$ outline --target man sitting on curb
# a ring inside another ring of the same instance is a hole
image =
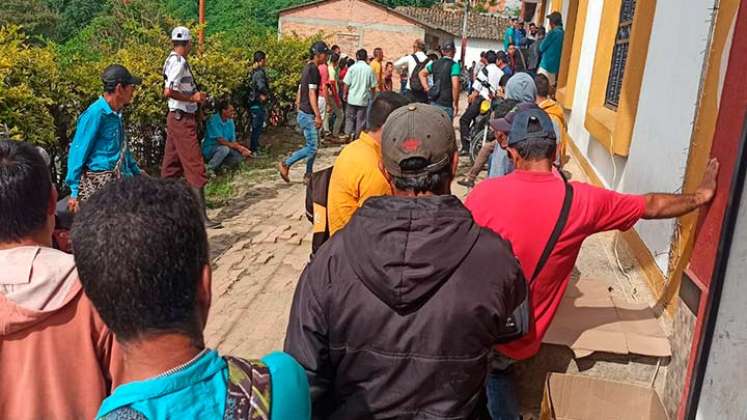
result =
[[[90,419],[94,417],[99,406],[120,378],[121,356],[112,334],[104,324],[83,292],[72,255],[52,249],[52,235],[55,225],[55,209],[57,193],[51,181],[47,165],[37,148],[27,143],[5,140],[0,140],[0,261],[3,273],[0,277],[0,419],[52,419],[59,418]]]
[[[219,102],[216,107],[216,112],[208,119],[205,137],[202,144],[202,151],[205,158],[208,162],[207,166],[209,171],[216,172],[221,168],[233,168],[239,165],[241,161],[252,158],[252,152],[247,148],[236,142],[236,133],[234,120],[236,116],[236,112],[233,106],[227,102]]]
[[[568,285],[570,276],[584,240],[595,233],[612,230],[629,230],[639,219],[662,219],[678,217],[710,202],[715,193],[718,162],[710,160],[699,189],[690,194],[674,194],[654,193],[642,195],[623,194],[579,182],[571,183],[571,204],[566,224],[542,270],[533,281],[530,292],[535,322],[527,335],[517,341],[497,347],[498,354],[487,384],[490,411],[494,419],[519,419],[518,407],[508,369],[515,361],[531,358],[539,351],[542,340],[553,318]],[[506,147],[516,168],[511,174],[481,182],[470,194],[465,203],[472,213],[477,223],[489,228],[508,240],[520,262],[526,278],[531,278],[543,251],[543,246],[553,230],[566,195],[565,181],[553,170],[552,164],[556,153],[556,140],[552,122],[544,111],[535,108],[505,117],[512,121]]]
[[[83,287],[106,324],[114,333],[124,352],[123,383],[103,403],[96,417],[106,419],[233,419],[246,418],[309,419],[308,383],[299,364],[285,353],[273,353],[256,362],[221,355],[205,347],[203,334],[211,303],[211,272],[206,231],[201,219],[198,197],[181,181],[142,177],[112,183],[92,197],[76,218],[72,233],[73,245]]]
[[[344,147],[334,164],[328,190],[328,215],[330,236],[334,234],[345,226],[358,208],[362,206],[368,198],[378,196],[391,194],[391,190],[388,182],[380,169],[381,161],[381,144],[382,128],[388,116],[395,110],[409,103],[407,98],[397,93],[391,92],[385,92],[378,95],[372,104],[367,124],[368,129],[362,132],[359,139]]]
[[[455,134],[449,117],[438,108],[423,104],[412,104],[394,111],[385,122],[382,137],[383,166],[394,196],[371,197],[353,216],[348,225],[321,247],[299,280],[292,307],[284,348],[305,367],[310,381],[314,416],[327,419],[379,419],[432,418],[471,419],[484,418],[485,403],[482,398],[489,352],[499,337],[501,324],[527,296],[523,278],[509,245],[494,233],[478,227],[459,199],[449,193],[458,162]]]

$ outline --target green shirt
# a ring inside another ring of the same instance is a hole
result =
[[[458,62],[453,62],[451,69],[451,72],[450,76],[453,77],[459,77],[461,74],[461,70]],[[427,72],[432,74],[432,68],[433,60],[426,65]]]
[[[350,67],[343,81],[349,87],[347,101],[350,105],[359,106],[367,106],[371,96],[371,89],[376,88],[377,82],[373,72],[368,64],[364,61],[359,61]]]

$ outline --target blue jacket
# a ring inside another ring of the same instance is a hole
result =
[[[557,74],[559,70],[563,44],[564,32],[562,26],[558,26],[550,31],[543,40],[540,45],[540,51],[542,55],[540,67],[546,70],[550,73]]]
[[[70,148],[68,158],[68,169],[65,183],[71,188],[71,198],[77,198],[80,179],[84,170],[96,172],[113,170],[119,158],[122,144],[125,140],[123,123],[121,114],[113,111],[103,96],[89,106],[78,119],[75,135]],[[140,175],[141,171],[131,153],[128,149],[121,167],[122,176]]]

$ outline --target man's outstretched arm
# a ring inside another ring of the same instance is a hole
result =
[[[713,199],[716,189],[716,179],[718,174],[719,162],[714,158],[708,162],[701,184],[695,192],[687,194],[677,194],[653,193],[645,195],[646,205],[645,212],[642,219],[663,219],[677,217],[684,215],[708,203]]]

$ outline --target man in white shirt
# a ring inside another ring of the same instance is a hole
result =
[[[406,90],[410,93],[411,99],[418,102],[427,103],[428,99],[423,89],[413,89],[412,83],[413,77],[417,79],[418,77],[416,69],[419,63],[423,63],[423,67],[427,64],[428,58],[425,53],[425,45],[424,41],[420,39],[416,39],[413,44],[413,54],[403,56],[394,63],[394,68],[401,73],[405,68],[410,76],[410,77],[407,81]]]
[[[480,113],[480,106],[483,100],[491,101],[496,96],[503,73],[496,64],[497,58],[497,53],[491,50],[486,53],[485,58],[488,64],[479,71],[475,78],[473,86],[473,90],[468,99],[469,105],[465,112],[460,119],[460,134],[462,146],[461,154],[466,156],[469,152],[470,132],[471,126],[474,120]]]
[[[164,96],[168,98],[167,137],[161,169],[161,176],[165,178],[184,176],[189,185],[200,199],[203,210],[203,217],[207,228],[221,228],[222,224],[208,220],[204,198],[204,187],[207,182],[206,170],[199,142],[197,138],[197,123],[195,115],[200,104],[207,99],[206,93],[199,91],[187,59],[192,47],[191,35],[188,29],[184,27],[177,27],[172,32],[173,50],[166,60],[163,70],[165,84],[164,91]]]

